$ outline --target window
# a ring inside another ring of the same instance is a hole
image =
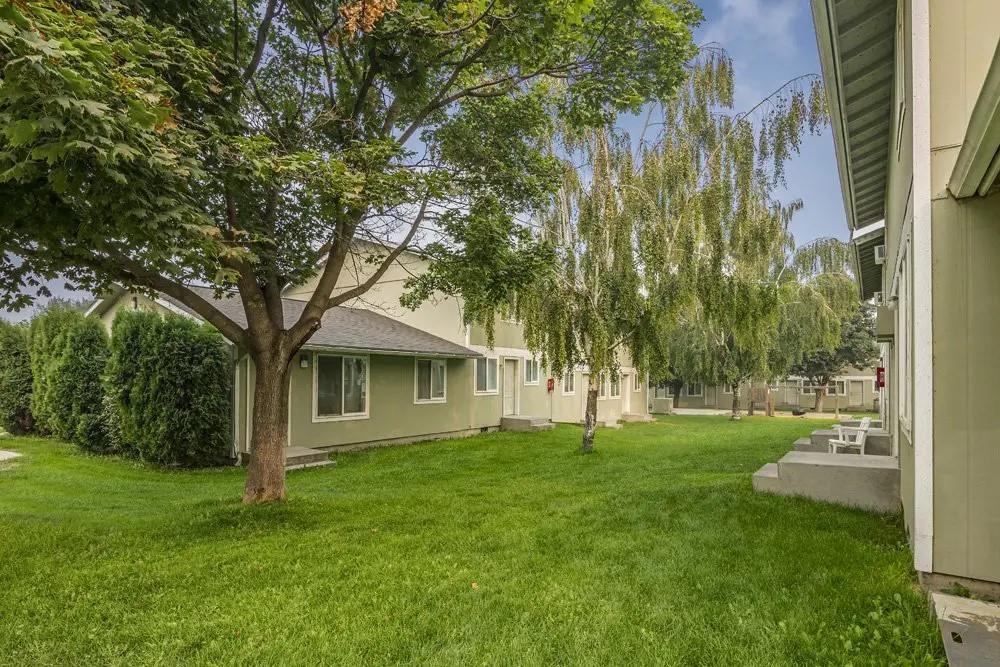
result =
[[[539,382],[539,364],[538,359],[524,359],[524,384],[529,385],[537,385]]]
[[[562,391],[563,395],[575,395],[575,372],[571,369],[566,371],[565,375],[563,377],[562,382],[563,386]]]
[[[415,402],[445,402],[446,398],[447,361],[438,359],[415,359]]]
[[[637,392],[642,391],[643,387],[642,377],[638,371],[633,374],[633,391]]]
[[[909,382],[912,366],[912,353],[910,335],[910,269],[908,253],[909,247],[908,240],[900,265],[897,290],[898,301],[897,306],[897,320],[896,331],[898,350],[898,358],[897,385],[899,389],[898,397],[899,405],[899,418],[905,430],[909,432],[911,427],[912,405],[911,407],[912,389]]]
[[[490,394],[497,393],[497,383],[498,361],[496,358],[479,358],[476,360],[475,373],[475,393],[484,394]]]
[[[690,397],[701,397],[703,394],[703,387],[701,383],[696,382],[687,384],[686,395]]]
[[[721,387],[722,394],[727,395],[731,395],[733,392],[733,384],[723,384]]]
[[[355,356],[319,354],[315,356],[313,365],[314,373],[314,419],[321,420],[367,417],[368,358]]]
[[[846,387],[846,381],[839,380],[832,383],[831,387],[832,387],[831,395],[845,396],[847,394]]]
[[[606,375],[603,373],[598,376],[598,397],[599,399],[607,397],[608,388]]]
[[[621,374],[615,373],[610,376],[610,396],[614,398],[621,396]]]

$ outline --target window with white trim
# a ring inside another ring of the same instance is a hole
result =
[[[498,387],[497,379],[498,365],[498,360],[495,358],[477,358],[475,369],[475,393],[482,394],[492,394],[497,393]]]
[[[608,390],[607,383],[607,379],[605,374],[601,373],[598,378],[598,398],[601,399],[606,398]]]
[[[435,359],[418,359],[415,362],[415,402],[446,402],[447,367],[447,360]]]
[[[721,387],[722,394],[727,395],[733,395],[733,384],[724,383]]]
[[[568,370],[564,375],[562,381],[562,391],[563,395],[575,395],[575,374],[572,370]]]
[[[638,392],[642,391],[643,387],[642,377],[638,371],[633,374],[633,391]]]
[[[907,430],[911,429],[912,406],[912,389],[910,385],[910,378],[912,366],[912,354],[910,334],[910,279],[909,240],[906,245],[900,265],[897,293],[898,298],[897,307],[897,325],[896,334],[898,350],[898,378],[897,385],[899,389],[899,419]]]
[[[617,373],[613,373],[610,377],[610,395],[613,399],[621,396],[621,374]]]
[[[703,394],[703,387],[702,383],[698,382],[693,382],[686,385],[686,395],[689,397],[701,397]]]
[[[368,358],[359,356],[318,354],[315,358],[314,369],[314,419],[331,419],[367,416],[368,374]]]
[[[524,359],[524,384],[529,385],[537,385],[539,382],[539,363],[537,359]]]

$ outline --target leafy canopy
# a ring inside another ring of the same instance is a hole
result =
[[[250,342],[238,327],[182,286],[196,281],[239,288],[249,311],[275,319],[281,285],[304,282],[323,266],[318,288],[291,348],[307,338],[322,310],[339,302],[329,298],[352,239],[361,237],[394,248],[438,241],[437,254],[477,259],[513,246],[506,258],[480,266],[479,284],[467,279],[459,286],[471,302],[496,303],[490,290],[523,276],[538,256],[511,222],[514,213],[538,209],[555,186],[555,163],[545,144],[553,118],[573,129],[605,126],[621,111],[637,111],[646,100],[668,97],[684,77],[683,63],[693,54],[690,28],[701,16],[689,0],[480,0],[430,3],[412,0],[167,1],[53,3],[26,1],[0,6],[0,194],[6,203],[0,216],[0,304],[22,307],[60,272],[76,285],[97,290],[113,281],[166,291],[188,304],[237,342]]]

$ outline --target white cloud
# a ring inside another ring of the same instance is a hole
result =
[[[717,42],[728,49],[735,49],[739,43],[747,44],[752,41],[756,48],[777,53],[795,52],[795,21],[799,12],[806,4],[799,0],[719,0],[719,19],[707,21],[702,38],[702,42]]]

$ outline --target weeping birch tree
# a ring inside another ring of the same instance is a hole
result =
[[[775,262],[786,246],[790,208],[776,201],[774,191],[783,181],[785,162],[796,153],[805,131],[817,131],[826,120],[819,80],[806,76],[785,85],[745,113],[733,113],[733,63],[720,48],[706,49],[689,64],[686,80],[674,96],[660,101],[646,119],[647,131],[657,128],[649,141],[610,131],[560,134],[554,141],[553,153],[566,158],[562,186],[534,223],[537,234],[555,249],[554,268],[517,294],[510,307],[524,324],[527,346],[542,353],[543,361],[559,375],[581,364],[589,375],[582,447],[584,453],[593,450],[599,378],[616,371],[626,354],[640,371],[663,372],[669,362],[669,337],[681,313],[696,303],[706,319],[724,326],[733,340],[752,354],[768,357],[758,326],[777,317],[779,290],[773,278]]]

